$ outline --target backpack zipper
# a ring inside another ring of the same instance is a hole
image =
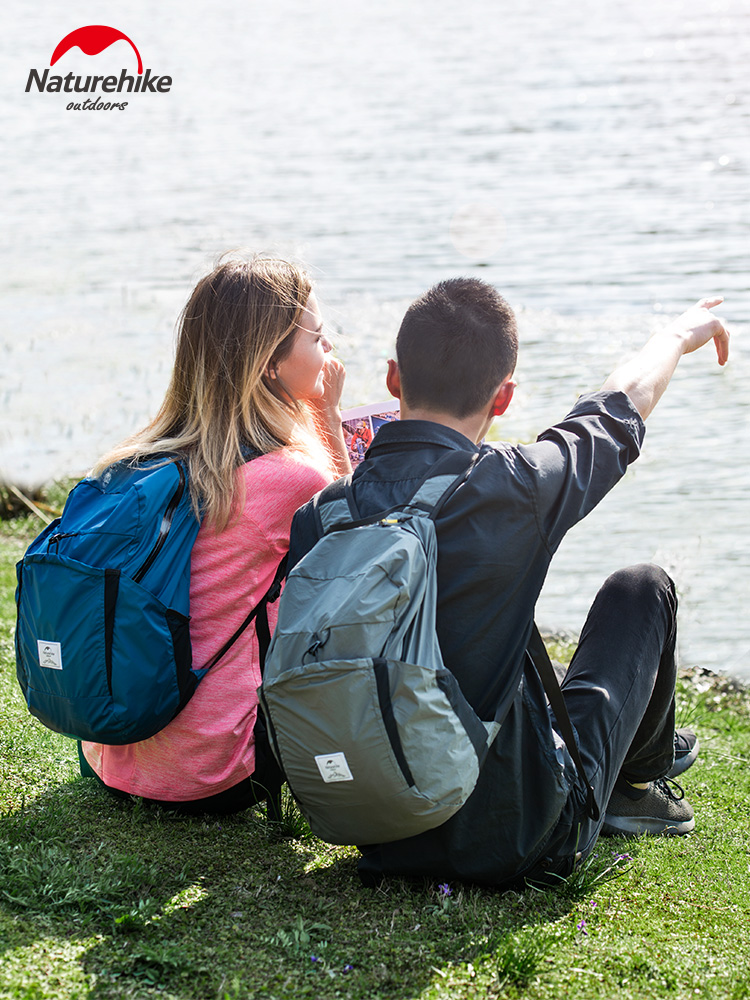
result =
[[[55,553],[59,553],[59,543],[61,539],[72,537],[76,537],[80,532],[56,532],[48,538],[48,552],[54,544],[55,549]]]
[[[150,568],[165,543],[171,527],[175,512],[184,492],[186,481],[184,472],[180,462],[175,462],[180,481],[164,512],[157,539],[151,551],[140,568],[133,576],[133,581],[139,583]]]

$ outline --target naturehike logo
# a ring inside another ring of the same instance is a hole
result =
[[[350,769],[346,758],[344,752],[336,752],[328,755],[318,755],[314,757],[315,762],[325,783],[355,780]]]
[[[52,669],[62,670],[62,666],[61,643],[55,641],[37,640],[39,663],[41,667]]]
[[[138,63],[138,73],[142,75],[143,69],[140,53],[130,38],[118,30],[105,25],[91,25],[74,30],[63,38],[54,51],[51,59],[50,66],[54,66],[57,61],[70,49],[77,46],[87,55],[92,56],[100,53],[118,40],[125,40],[131,45],[137,57]]]
[[[121,39],[130,45],[137,59],[137,74],[124,68],[118,75],[76,75],[70,72],[65,75],[51,74],[49,67],[42,72],[31,68],[25,90],[28,94],[35,86],[38,92],[59,93],[95,94],[100,90],[103,94],[140,93],[168,93],[172,84],[171,76],[152,75],[152,70],[148,68],[144,71],[142,59],[137,47],[129,37],[117,29],[103,25],[90,25],[75,29],[63,38],[54,49],[50,63],[51,68],[72,49],[78,47],[86,56],[96,56]],[[98,97],[84,99],[82,103],[72,102],[67,105],[67,110],[124,110],[129,102],[110,102]]]

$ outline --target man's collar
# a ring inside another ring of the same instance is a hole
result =
[[[433,445],[459,450],[475,450],[477,445],[459,431],[440,423],[426,420],[398,420],[381,425],[368,451],[379,450],[389,446],[415,443]]]

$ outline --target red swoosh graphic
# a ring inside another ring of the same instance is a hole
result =
[[[71,48],[77,46],[87,55],[92,56],[98,54],[118,40],[125,40],[131,45],[138,59],[138,73],[142,75],[143,69],[142,61],[138,50],[130,38],[119,30],[103,25],[90,25],[76,29],[63,38],[54,50],[50,63],[51,67]]]

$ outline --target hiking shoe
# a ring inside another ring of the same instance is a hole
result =
[[[695,761],[699,751],[700,745],[695,733],[687,729],[680,729],[675,732],[674,743],[674,763],[666,775],[667,778],[674,778],[685,772]]]
[[[685,799],[683,789],[674,782],[664,778],[651,782],[646,789],[635,788],[619,777],[607,806],[602,833],[611,835],[622,834],[635,836],[644,834],[657,835],[681,835],[693,831],[695,824],[693,809]]]

